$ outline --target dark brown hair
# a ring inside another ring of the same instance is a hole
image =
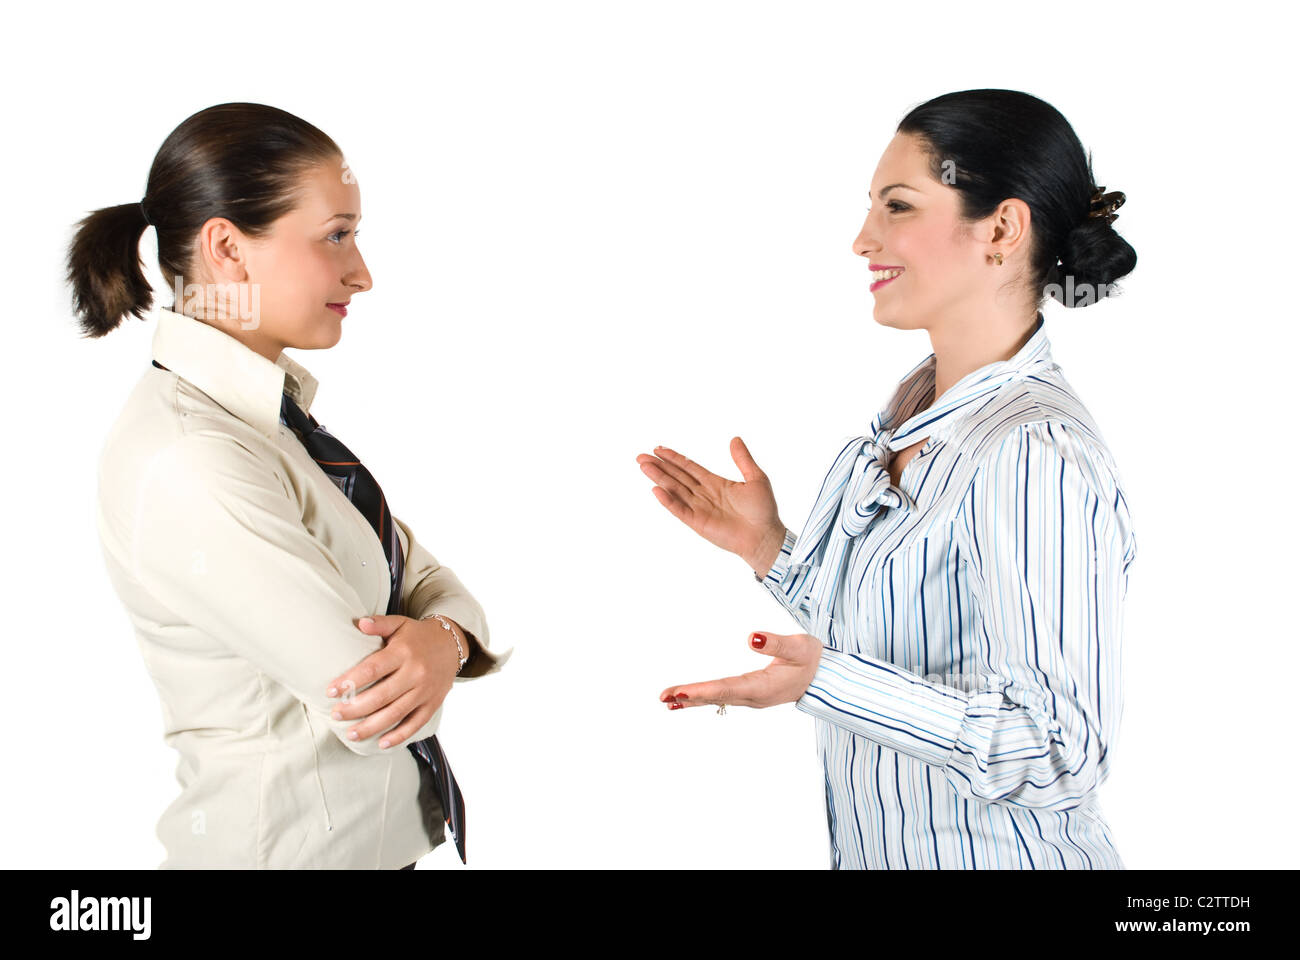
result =
[[[318,164],[342,160],[342,151],[328,135],[300,118],[275,107],[253,103],[229,103],[211,106],[187,118],[166,138],[153,160],[143,200],[96,210],[77,223],[67,256],[67,277],[83,337],[100,337],[116,328],[128,313],[140,319],[153,303],[153,293],[142,269],[138,243],[147,225],[156,227],[159,267],[169,287],[194,272],[194,239],[204,223],[214,217],[224,217],[249,236],[263,236],[275,220],[292,210],[300,198],[301,176]]]

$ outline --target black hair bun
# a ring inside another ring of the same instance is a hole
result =
[[[1112,286],[1120,279],[1132,272],[1137,262],[1136,251],[1114,230],[1113,221],[1118,217],[1112,212],[1124,203],[1124,195],[1117,191],[1105,195],[1091,205],[1090,213],[1068,233],[1056,270],[1061,291],[1052,290],[1051,295],[1067,306],[1084,306],[1119,292]]]

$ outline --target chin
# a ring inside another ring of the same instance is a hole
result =
[[[336,318],[332,324],[321,324],[312,327],[308,336],[304,336],[301,348],[310,350],[327,349],[335,345],[341,340],[342,328],[341,318]]]
[[[878,325],[900,330],[912,330],[924,328],[924,323],[918,320],[918,313],[914,310],[907,310],[896,305],[892,305],[882,308],[878,303],[873,315]]]
[[[893,308],[884,308],[883,310],[878,302],[873,311],[873,317],[878,325],[889,327],[898,327],[897,316],[897,311]]]

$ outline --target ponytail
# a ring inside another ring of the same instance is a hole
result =
[[[130,203],[96,210],[78,223],[67,257],[67,278],[72,290],[73,304],[84,338],[101,337],[116,328],[129,313],[141,320],[152,305],[153,293],[144,273],[139,253],[139,243],[148,222],[140,203]]]

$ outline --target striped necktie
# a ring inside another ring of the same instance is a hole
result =
[[[280,423],[289,428],[302,443],[312,458],[370,523],[382,545],[389,565],[391,586],[386,614],[402,614],[402,587],[405,562],[398,536],[381,489],[371,473],[345,445],[327,431],[310,414],[303,412],[286,390],[281,399]],[[436,736],[432,735],[424,740],[407,744],[408,750],[431,767],[446,821],[451,830],[459,856],[465,863],[465,811],[461,792]],[[154,366],[167,369],[154,360]]]

